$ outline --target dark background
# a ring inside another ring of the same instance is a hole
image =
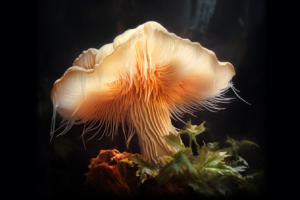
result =
[[[126,0],[97,1],[87,0],[83,1],[73,0],[49,0],[36,2],[37,37],[35,78],[33,86],[35,101],[34,110],[37,121],[33,138],[36,156],[35,169],[37,176],[35,188],[39,199],[72,198],[95,198],[95,192],[91,187],[82,185],[86,179],[84,175],[88,170],[90,159],[96,157],[101,149],[111,149],[115,147],[122,152],[140,153],[136,134],[131,141],[128,150],[125,145],[123,132],[119,129],[119,135],[113,139],[105,137],[98,141],[101,135],[101,130],[98,136],[86,143],[86,150],[84,150],[82,141],[78,139],[83,129],[83,125],[76,125],[67,133],[60,137],[54,137],[50,144],[50,136],[49,135],[52,115],[52,105],[50,94],[54,82],[61,77],[83,51],[93,47],[98,49],[105,44],[113,42],[114,38],[128,29],[132,29],[148,21],[157,21],[169,31],[183,38],[187,38],[194,42],[199,42],[202,46],[214,51],[219,61],[227,61],[233,64],[236,74],[232,79],[235,87],[242,92],[238,94],[252,105],[248,105],[238,98],[227,104],[218,104],[227,109],[214,113],[207,111],[201,111],[194,113],[198,118],[186,114],[183,120],[187,121],[192,118],[192,124],[198,125],[204,121],[208,130],[198,136],[198,142],[201,146],[203,139],[206,143],[220,141],[220,147],[226,147],[225,141],[227,135],[237,140],[247,139],[257,143],[260,147],[246,146],[240,155],[247,160],[250,167],[244,175],[251,174],[261,170],[266,167],[266,149],[267,145],[265,124],[266,80],[266,2],[261,0],[235,0],[217,1],[194,0],[150,1]],[[183,128],[184,124],[172,120],[174,127]],[[236,97],[231,88],[226,97]],[[188,146],[188,138],[183,136],[183,142]],[[92,136],[94,132],[89,132],[85,138]],[[57,117],[57,126],[61,118]]]

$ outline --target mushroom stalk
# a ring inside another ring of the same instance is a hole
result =
[[[177,133],[175,129],[171,123],[170,114],[167,108],[162,104],[158,101],[150,101],[147,105],[144,101],[134,98],[134,102],[130,109],[130,113],[131,119],[130,123],[133,123],[137,133],[140,145],[141,153],[147,160],[153,164],[158,163],[158,156],[172,155],[172,154],[177,152],[176,149],[168,145],[162,137],[162,136],[170,134],[168,132]]]
[[[171,123],[171,116],[180,119],[183,113],[190,113],[203,107],[210,109],[219,109],[215,104],[219,102],[225,102],[229,99],[223,97],[224,91],[233,86],[230,80],[235,74],[233,66],[227,62],[219,62],[213,52],[187,39],[183,39],[168,31],[156,22],[147,22],[134,29],[130,29],[115,38],[113,42],[102,46],[99,50],[91,48],[81,54],[63,76],[55,82],[51,94],[54,108],[53,117],[54,122],[56,111],[62,116],[67,125],[65,129],[60,135],[64,134],[75,124],[83,123],[88,126],[81,136],[84,136],[88,131],[98,128],[97,134],[101,127],[106,126],[103,135],[117,135],[118,125],[122,124],[127,148],[133,135],[137,132],[142,156],[154,165],[159,161],[158,156],[171,155],[177,151],[167,144],[162,137],[171,133],[178,134]],[[51,129],[51,136],[53,136],[55,128],[54,123]],[[125,123],[129,130],[126,138]]]

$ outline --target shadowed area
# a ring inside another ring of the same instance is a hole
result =
[[[92,158],[89,167],[89,172],[84,175],[87,177],[85,184],[91,184],[95,189],[97,193],[97,197],[100,199],[105,198],[111,198],[134,199],[144,199],[167,198],[177,199],[178,198],[185,198],[192,197],[190,190],[184,189],[180,187],[178,182],[169,181],[162,186],[156,186],[156,182],[150,179],[146,181],[138,188],[137,185],[137,180],[140,178],[136,176],[136,168],[131,167],[126,163],[119,161],[128,158],[133,154],[125,152],[121,153],[118,150],[114,149],[112,150],[101,150],[99,154],[96,158]]]

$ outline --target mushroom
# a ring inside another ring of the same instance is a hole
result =
[[[157,22],[147,22],[134,29],[130,29],[115,38],[113,42],[102,46],[99,50],[91,48],[81,54],[75,61],[72,67],[67,70],[62,77],[55,82],[51,94],[54,109],[51,127],[51,140],[55,131],[55,120],[56,110],[63,118],[60,128],[66,125],[65,129],[57,136],[65,134],[74,124],[84,124],[84,129],[81,136],[84,143],[84,135],[94,129],[99,129],[90,139],[94,137],[105,124],[105,130],[99,140],[105,135],[114,137],[117,133],[118,127],[121,123],[127,147],[133,135],[137,133],[142,156],[146,158],[152,164],[158,163],[158,156],[170,155],[176,153],[176,149],[168,145],[162,137],[170,132],[177,134],[177,129],[172,126],[171,119],[179,120],[183,113],[191,113],[199,109],[206,108],[210,110],[219,109],[216,103],[225,102],[229,99],[222,96],[229,88],[233,86],[231,80],[235,73],[233,66],[227,62],[219,62],[213,52],[203,47],[198,43],[194,43],[187,39],[183,39],[168,31]],[[127,124],[128,132],[126,133],[125,124]]]

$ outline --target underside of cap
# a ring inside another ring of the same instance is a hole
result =
[[[103,46],[99,50],[92,48],[84,52],[65,73],[62,78],[55,82],[51,95],[55,114],[57,110],[63,117],[67,125],[65,129],[60,135],[66,133],[72,125],[82,123],[89,124],[83,135],[94,126],[99,128],[105,125],[107,131],[106,135],[115,135],[119,124],[122,124],[123,132],[126,121],[129,126],[129,131],[127,137],[127,145],[137,128],[133,123],[131,119],[138,116],[132,110],[135,101],[142,102],[146,106],[135,112],[147,113],[143,110],[154,103],[163,106],[169,113],[169,118],[179,119],[183,113],[191,113],[195,110],[203,108],[218,109],[216,103],[226,100],[222,95],[231,86],[230,81],[235,73],[233,66],[227,62],[219,62],[213,52],[203,47],[198,43],[194,43],[187,39],[183,39],[168,31],[156,22],[148,22],[135,28],[131,29],[116,37],[112,43]],[[54,133],[53,125],[50,133]],[[165,130],[173,129],[168,126]]]

